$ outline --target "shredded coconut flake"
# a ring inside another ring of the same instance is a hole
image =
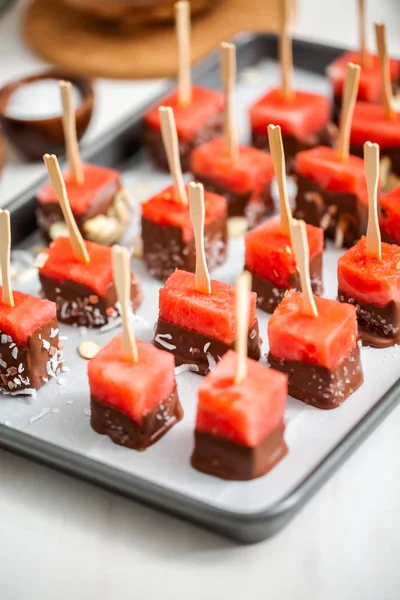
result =
[[[194,364],[183,364],[176,367],[175,368],[175,374],[176,376],[186,372],[199,372],[199,368],[198,365]]]
[[[175,350],[176,346],[164,340],[171,340],[173,335],[169,334],[159,334],[155,337],[155,341],[168,350]]]
[[[40,413],[35,416],[30,418],[29,421],[30,424],[32,424],[44,417],[50,410],[50,408],[46,407],[40,411]]]

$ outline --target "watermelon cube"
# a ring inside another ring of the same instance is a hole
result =
[[[338,261],[338,296],[340,301],[356,305],[360,336],[364,343],[379,347],[387,347],[400,342],[400,247],[394,244],[381,243],[382,260],[367,255],[366,238],[362,237],[357,245],[347,251]]]
[[[177,199],[175,189],[171,186],[142,204],[142,224],[143,258],[151,275],[164,281],[178,268],[194,272],[196,262],[194,233],[190,215],[189,204],[183,204]],[[227,249],[227,205],[224,197],[206,191],[204,194],[205,210],[204,241],[206,258],[209,271],[225,262]]]
[[[137,341],[139,359],[136,363],[126,360],[122,353],[122,334],[117,334],[88,364],[88,373],[91,401],[91,425],[96,432],[109,436],[114,443],[127,447],[142,450],[157,441],[176,423],[182,419],[183,414],[176,387],[173,358],[169,353],[156,349],[153,345]]]
[[[114,236],[112,230],[106,241],[111,245],[119,240],[128,223],[129,212],[124,220],[121,214],[113,209],[117,194],[121,188],[120,173],[116,170],[96,165],[83,164],[84,183],[78,185],[69,172],[64,173],[64,179],[71,208],[79,229],[85,238],[105,243],[104,235],[100,229],[97,238],[93,225],[98,219],[102,219],[102,229],[104,230],[107,224],[114,225]],[[52,184],[48,183],[40,189],[37,194],[38,207],[37,212],[37,219],[39,227],[49,241],[55,238],[62,229],[61,225],[64,224],[64,218]]]
[[[353,245],[366,230],[368,211],[367,191],[363,159],[350,155],[348,161],[342,162],[333,148],[319,147],[307,151],[301,152],[296,156],[295,169],[298,188],[296,197],[294,214],[295,218],[304,220],[308,223],[323,228],[327,237],[333,238],[347,246]]]
[[[253,291],[257,294],[257,306],[267,312],[273,312],[284,296],[289,288],[300,289],[300,280],[290,238],[284,235],[281,230],[280,216],[276,216],[245,235],[245,270],[251,271]],[[309,266],[312,286],[314,293],[321,294],[323,290],[322,283],[322,264],[324,237],[322,229],[311,225],[307,225],[307,235],[310,254],[310,261]]]
[[[196,180],[202,183],[206,189],[226,197],[228,205],[228,216],[245,216],[251,228],[273,210],[273,204],[271,193],[271,184],[274,174],[272,160],[268,153],[248,146],[240,146],[238,159],[234,163],[228,152],[225,140],[221,138],[216,138],[199,146],[192,152],[191,169]]]
[[[90,259],[88,264],[75,259],[70,238],[59,237],[43,252],[43,265],[39,270],[39,278],[41,283],[43,296],[56,303],[58,319],[64,323],[93,327],[101,327],[119,315],[116,305],[117,297],[114,279],[112,257],[112,249],[93,242],[85,241]],[[141,302],[141,292],[138,278],[132,274],[131,287],[131,298],[133,310],[137,309]]]
[[[242,383],[236,384],[234,379],[237,356],[235,352],[229,351],[198,388],[198,404],[195,435],[195,446],[191,465],[202,471],[226,479],[247,480],[266,474],[288,451],[283,437],[284,429],[284,413],[287,396],[287,376],[247,358],[247,375]]]
[[[152,108],[144,117],[144,136],[145,142],[156,164],[165,170],[168,170],[168,164],[161,136],[161,125],[159,113],[160,106],[168,106],[173,109],[179,142],[180,159],[183,171],[189,171],[191,153],[196,146],[222,134],[223,116],[222,112],[224,101],[221,93],[213,90],[192,85],[192,96],[190,104],[180,104],[178,97],[179,92],[175,91]]]
[[[194,274],[177,269],[169,278],[159,292],[159,317],[156,327],[154,343],[156,347],[168,350],[174,354],[176,365],[190,365],[190,369],[203,375],[207,374],[228,350],[234,347],[236,339],[236,291],[234,286],[218,281],[211,280],[211,294],[205,294],[197,291]],[[260,342],[258,332],[258,323],[256,315],[256,294],[251,291],[250,296],[248,350],[249,357],[258,360],[260,357]]]
[[[380,225],[382,240],[388,243],[400,245],[400,187],[397,187],[386,194],[381,196],[380,205]]]
[[[332,145],[336,133],[335,127],[329,124],[330,114],[330,103],[328,98],[319,94],[297,90],[290,98],[283,97],[281,89],[276,88],[271,90],[251,106],[249,113],[252,135],[252,142],[255,147],[262,149],[269,149],[267,128],[269,124],[280,125],[282,133],[282,138],[288,171],[291,172],[295,155],[300,151],[320,145]]]
[[[271,366],[287,374],[289,378],[289,394],[305,402],[321,408],[334,408],[340,404],[361,385],[363,379],[358,342],[356,311],[354,306],[315,296],[318,317],[303,314],[302,304],[303,300],[300,292],[290,290],[276,309],[268,323],[268,333],[270,348],[268,359]]]
[[[0,302],[0,389],[5,393],[14,395],[27,394],[35,395],[36,391],[49,379],[59,374],[62,363],[62,353],[59,347],[59,334],[55,303],[19,292],[13,291],[14,303],[13,307]],[[0,286],[0,298],[2,289]]]

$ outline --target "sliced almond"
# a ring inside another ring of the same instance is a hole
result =
[[[110,245],[119,241],[125,229],[116,218],[102,214],[100,214],[93,218],[88,220],[84,224],[84,228],[85,236],[90,240],[106,245]]]
[[[232,217],[228,219],[227,225],[228,231],[228,235],[232,237],[241,237],[247,232],[248,228],[248,220],[244,217]]]
[[[101,346],[95,342],[89,340],[85,340],[80,343],[78,347],[78,352],[80,356],[84,359],[89,360],[93,358],[98,353],[101,348]]]

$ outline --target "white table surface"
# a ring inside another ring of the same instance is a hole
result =
[[[280,534],[268,541],[254,546],[242,547],[180,521],[34,464],[0,450],[0,600],[35,600],[83,598],[105,600],[121,598],[147,600],[162,597],[169,599],[233,598],[284,600],[400,600],[400,571],[398,567],[400,550],[400,412],[398,408]],[[297,28],[300,35],[349,46],[354,45],[355,14],[348,0],[302,0],[302,11]],[[88,136],[89,141],[112,125],[110,114],[117,112],[119,116],[141,104],[162,87],[162,82],[102,82],[98,84],[99,108]],[[31,55],[19,37],[17,19],[19,7],[0,20],[0,81],[41,68],[43,63]],[[400,8],[397,0],[369,0],[370,18],[388,21],[390,29],[390,46],[393,53],[400,54]],[[0,189],[1,202],[14,195],[17,185],[26,185],[36,174],[20,164],[15,156],[11,156]]]

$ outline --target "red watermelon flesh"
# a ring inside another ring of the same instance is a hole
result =
[[[198,388],[198,407],[196,425],[196,430],[222,437],[253,448],[260,443],[281,424],[283,420],[288,388],[287,376],[277,371],[270,369],[251,359],[247,358],[247,376],[241,384],[235,384],[234,378],[237,356],[234,351],[228,351],[209,374],[205,378]]]
[[[16,291],[14,291],[14,308],[0,302],[0,339],[2,334],[10,336],[14,342],[21,346],[26,344],[29,336],[37,329],[48,323],[56,318],[56,307],[55,303]],[[0,299],[2,292],[2,288],[0,285]]]
[[[271,354],[278,358],[305,362],[332,368],[343,362],[349,355],[357,340],[357,327],[356,308],[352,305],[314,296],[318,312],[318,317],[309,316],[302,313],[302,293],[290,290],[275,310],[268,323],[268,334]]]
[[[364,236],[358,243],[347,251],[338,261],[338,287],[340,291],[359,302],[373,304],[377,306],[383,306],[392,301],[400,302],[400,247],[394,244],[382,243],[382,260],[367,256],[366,240]]]
[[[395,242],[400,244],[400,186],[380,197],[380,224],[381,232],[391,237]]]
[[[179,270],[176,270],[168,279],[159,292],[159,318],[180,327],[230,344],[236,339],[236,292],[235,287],[229,284],[213,280],[211,282],[211,294],[205,294],[197,291],[195,285],[195,274]],[[249,326],[256,318],[256,293],[250,292]]]
[[[181,228],[183,232],[183,239],[186,241],[190,240],[194,234],[190,214],[189,204],[184,204],[179,201],[177,197],[173,186],[169,187],[142,204],[142,216],[156,223],[166,226],[173,226]],[[210,192],[204,191],[205,213],[205,226],[219,218],[227,216],[227,203],[224,197]]]
[[[169,96],[165,98],[145,115],[144,119],[147,126],[159,131],[161,127],[160,123],[159,110],[159,106],[170,106],[174,111],[176,127],[179,139],[190,141],[198,134],[203,126],[215,115],[221,111],[224,103],[222,94],[216,91],[196,86],[192,86],[192,99],[190,103],[186,105],[182,105],[179,103],[177,90]]]
[[[327,97],[314,93],[302,91],[296,91],[291,98],[284,98],[281,89],[276,88],[271,90],[250,107],[250,115],[249,113],[252,130],[263,133],[267,133],[267,128],[269,124],[280,125],[282,133],[292,135],[299,140],[304,140],[312,134],[321,130],[329,121],[331,108],[329,99]]]
[[[122,334],[118,334],[93,358],[88,362],[88,371],[90,394],[100,402],[117,408],[129,416],[132,420],[141,425],[146,414],[168,398],[174,389],[175,381],[174,367],[175,367],[173,355],[141,341],[137,341],[139,359],[137,363],[133,363],[125,359],[122,353]]]
[[[121,187],[120,178],[120,173],[116,170],[95,165],[87,164],[83,164],[85,182],[82,184],[77,184],[71,177],[70,172],[64,173],[64,178],[66,186],[68,198],[70,203],[72,212],[76,215],[83,215],[90,207],[93,202],[100,204],[116,194]],[[52,204],[58,202],[53,186],[49,183],[43,187],[38,191],[37,198],[39,204]]]
[[[368,102],[378,103],[381,100],[383,87],[379,59],[377,55],[368,54],[368,59],[363,67],[361,67],[358,95],[358,100]],[[332,84],[335,95],[341,96],[343,91],[344,82],[348,63],[360,64],[360,52],[351,51],[343,54],[328,66],[327,71],[327,75]],[[399,73],[399,65],[397,60],[390,59],[390,75],[392,83],[396,81]]]
[[[296,272],[297,267],[290,239],[281,233],[280,216],[277,216],[260,225],[245,236],[245,264],[250,271],[282,288],[290,288],[290,276]],[[306,224],[308,241],[310,252],[310,261],[318,254],[323,253],[324,236],[321,228]]]
[[[382,149],[400,146],[400,115],[396,111],[394,119],[387,119],[384,115],[384,111],[382,106],[363,102],[357,102],[355,107],[352,124],[351,133],[351,144],[361,146],[367,141],[379,144],[382,151]]]
[[[45,252],[49,256],[43,267],[39,268],[39,274],[58,282],[67,280],[79,284],[86,286],[91,289],[100,296],[104,297],[109,286],[113,281],[112,249],[94,242],[84,241],[89,254],[90,259],[90,263],[84,263],[76,259],[73,253],[72,246],[70,238],[64,237],[58,237],[53,241]]]
[[[234,163],[229,155],[225,141],[221,138],[217,138],[195,148],[191,156],[192,164],[191,171],[197,174],[203,175],[237,193],[245,193],[251,191],[254,199],[258,199],[264,190],[266,185],[271,182],[274,175],[272,160],[268,153],[248,146],[239,146],[239,157]]]
[[[367,203],[367,192],[363,159],[350,155],[348,160],[344,162],[340,160],[335,149],[320,146],[309,150],[300,152],[296,155],[295,164],[296,172],[314,181],[322,188],[329,191],[351,193],[357,195],[363,203]]]

